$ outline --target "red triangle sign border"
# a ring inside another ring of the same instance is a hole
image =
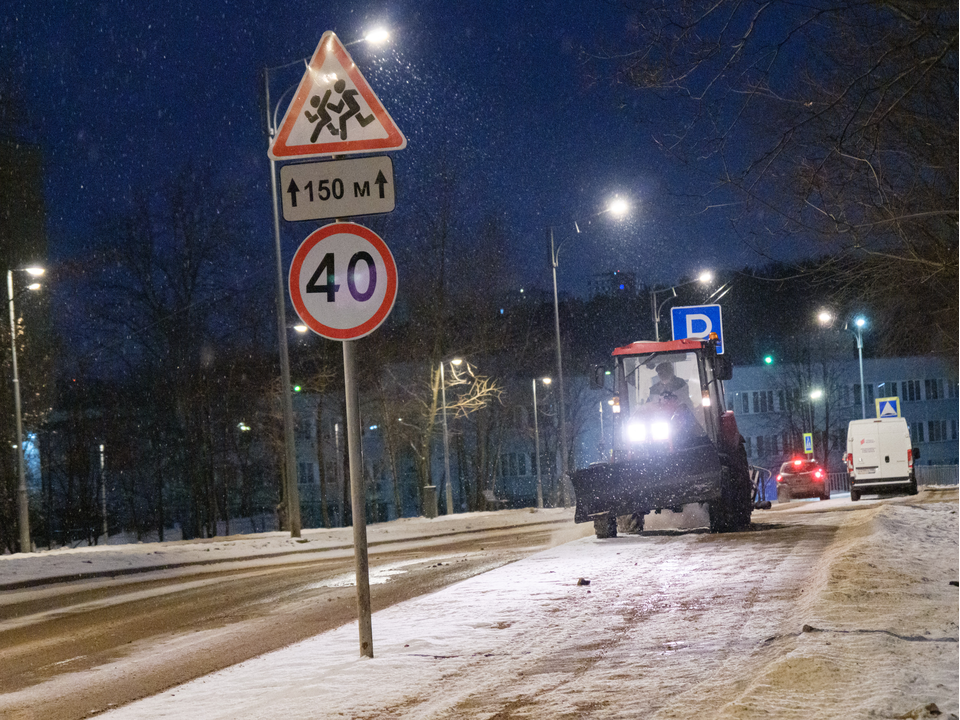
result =
[[[270,147],[269,155],[277,160],[402,149],[406,147],[406,140],[356,65],[343,45],[332,31],[327,31],[323,35],[298,86],[295,94],[284,116],[276,137]],[[288,145],[291,133],[315,85],[312,74],[319,73],[325,61],[331,55],[338,62],[385,132],[387,137]]]

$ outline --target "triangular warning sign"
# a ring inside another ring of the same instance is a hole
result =
[[[405,139],[335,34],[329,31],[323,35],[281,123],[279,131],[268,152],[276,160],[402,149],[407,145]]]

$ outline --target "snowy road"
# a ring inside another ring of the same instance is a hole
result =
[[[72,720],[109,707],[129,702],[351,622],[357,617],[352,550],[341,541],[352,530],[308,531],[302,543],[280,533],[264,539],[102,547],[2,558],[0,583],[13,587],[0,595],[0,717],[41,717],[45,720]],[[495,568],[582,533],[573,534],[567,511],[537,514],[487,513],[473,519],[471,531],[425,520],[372,526],[371,579],[374,611]],[[75,574],[87,574],[77,582],[47,582]],[[158,569],[136,573],[139,565]],[[260,556],[254,561],[241,560],[244,555]],[[219,562],[211,562],[210,555],[223,555]]]
[[[356,624],[352,623],[105,714],[109,720],[144,718],[500,718],[720,718],[728,720],[950,717],[958,708],[958,542],[956,488],[886,501],[795,503],[755,514],[752,531],[717,536],[701,532],[654,531],[602,541],[585,537],[376,613],[373,620],[375,659],[359,659]]]

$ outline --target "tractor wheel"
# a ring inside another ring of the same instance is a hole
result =
[[[737,485],[736,506],[736,529],[741,530],[750,528],[753,507],[753,487],[750,475],[749,463],[747,457],[744,443],[741,439],[738,456],[738,466],[739,476]]]
[[[713,534],[740,530],[748,528],[753,507],[752,501],[751,486],[744,452],[742,465],[746,472],[738,472],[724,465],[721,469],[721,497],[709,504],[709,512],[710,530]]]
[[[630,515],[618,516],[616,520],[617,532],[627,534],[639,534],[643,532],[644,526],[644,514],[640,513],[634,513]]]
[[[593,518],[596,537],[600,539],[614,538],[617,537],[617,519],[613,514],[607,513],[597,515]]]

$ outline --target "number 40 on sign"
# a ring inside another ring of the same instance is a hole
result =
[[[335,223],[319,229],[307,237],[298,249],[291,265],[289,279],[291,300],[300,319],[317,334],[334,340],[353,340],[371,333],[386,319],[393,307],[397,290],[397,269],[392,253],[380,237],[367,228],[353,223]]]

